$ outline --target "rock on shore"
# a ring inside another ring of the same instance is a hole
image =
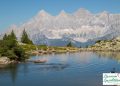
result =
[[[0,64],[7,64],[11,63],[10,59],[6,57],[0,57]]]

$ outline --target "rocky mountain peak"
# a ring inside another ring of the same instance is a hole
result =
[[[109,25],[108,22],[108,16],[106,16],[110,13],[106,12],[104,12],[97,14],[93,14],[87,10],[82,8],[72,14],[67,13],[63,10],[56,16],[52,16],[48,13],[46,11],[42,10],[35,16],[28,21],[23,24],[18,26],[14,25],[8,29],[8,30],[6,33],[12,30],[12,28],[15,32],[18,38],[22,37],[21,36],[22,31],[25,27],[26,31],[31,39],[35,44],[39,44],[44,42],[51,44],[55,44],[59,42],[54,41],[59,39],[59,41],[62,40],[62,42],[64,45],[63,40],[70,39],[71,39],[78,43],[79,42],[88,42],[88,40],[94,41],[102,38],[103,39],[109,38],[109,39],[113,37],[113,36],[116,37],[116,36],[120,35],[120,30],[119,32],[120,24],[119,20],[120,16],[116,14],[110,14],[112,16],[109,16]],[[115,23],[111,22],[114,21]],[[116,34],[117,32],[117,35]],[[51,42],[53,43],[50,43]]]
[[[41,17],[52,16],[44,10],[39,11],[41,12],[37,12],[39,13],[35,16],[37,17]]]
[[[81,8],[77,10],[74,14],[76,16],[84,16],[92,14],[87,10],[83,8]]]

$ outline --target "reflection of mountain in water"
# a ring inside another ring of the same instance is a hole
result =
[[[54,63],[51,63],[47,64],[36,64],[39,65],[38,70],[52,70],[59,71],[64,69],[68,67],[70,65],[66,64],[58,64],[60,63],[56,64]]]
[[[99,57],[103,57],[113,59],[118,60],[116,61],[120,62],[120,53],[118,52],[97,52],[95,53],[99,55]]]

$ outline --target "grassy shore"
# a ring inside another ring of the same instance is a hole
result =
[[[80,51],[108,51],[106,52],[110,51],[115,52],[119,52],[120,50],[120,37],[117,37],[117,38],[110,40],[101,40],[97,41],[94,45],[90,46],[87,48],[80,48]]]
[[[73,47],[61,47],[51,46],[41,45],[37,45],[25,44],[21,44],[21,47],[24,49],[27,54],[32,54],[37,55],[35,54],[39,55],[44,54],[56,53],[60,53],[73,52],[78,52],[79,50],[79,48]]]

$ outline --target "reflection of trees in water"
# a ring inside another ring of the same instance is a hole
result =
[[[17,83],[16,83],[19,77],[21,77],[20,73],[21,75],[21,73],[25,75],[23,76],[24,78],[26,74],[27,75],[29,75],[28,71],[29,72],[32,72],[32,70],[34,70],[33,73],[35,71],[39,72],[42,71],[44,72],[49,71],[47,72],[52,71],[59,71],[63,70],[69,66],[68,64],[64,64],[54,63],[49,63],[51,64],[47,63],[41,64],[37,63],[39,64],[29,63],[22,63],[18,64],[10,64],[5,66],[4,64],[4,67],[0,68],[0,78],[4,80],[7,80],[5,79],[9,80],[7,78],[10,78],[11,84],[9,85],[16,86]]]
[[[25,62],[24,64],[20,65],[22,64],[14,64],[4,65],[4,67],[0,68],[0,75],[9,74],[11,78],[13,85],[14,86],[17,78],[18,73],[20,70],[19,71],[20,67],[23,67],[22,71],[23,71],[25,75],[26,73],[28,68],[26,67],[28,66]]]
[[[23,72],[24,74],[24,75],[28,73],[29,71],[29,70],[28,66],[32,64],[26,63],[21,63],[19,64],[12,64],[4,66],[6,65],[3,66],[5,67],[0,68],[0,76],[3,76],[7,74],[10,75],[13,85],[14,86],[15,86],[15,83],[17,79],[17,76],[19,72]],[[34,64],[35,67],[32,69],[35,69],[35,71],[40,71],[38,70],[43,71],[50,71],[48,70],[52,71],[50,70],[55,71],[60,71],[68,67],[70,65],[66,64],[61,64],[57,63],[59,64],[55,63],[45,64],[41,64],[37,63],[39,64]],[[38,67],[37,68],[37,69],[34,68]],[[38,65],[40,66],[37,66]]]
[[[15,84],[15,82],[17,74],[18,70],[17,72],[18,68],[18,64],[11,64],[7,65],[3,65],[5,66],[2,68],[0,68],[0,75],[3,75],[7,73],[9,74],[12,80],[12,83]]]
[[[118,61],[119,63],[120,61],[120,53],[118,52],[96,52],[97,55],[101,58],[101,57],[113,59]]]
[[[15,81],[17,77],[18,67],[20,65],[16,64],[13,64],[9,65],[9,67],[10,71],[9,69],[10,73],[13,83],[15,83]]]
[[[59,71],[64,69],[68,67],[70,65],[66,64],[57,64],[52,63],[48,64],[37,64],[41,66],[38,67],[38,70],[44,70],[42,71],[47,70],[45,71],[52,70]]]

